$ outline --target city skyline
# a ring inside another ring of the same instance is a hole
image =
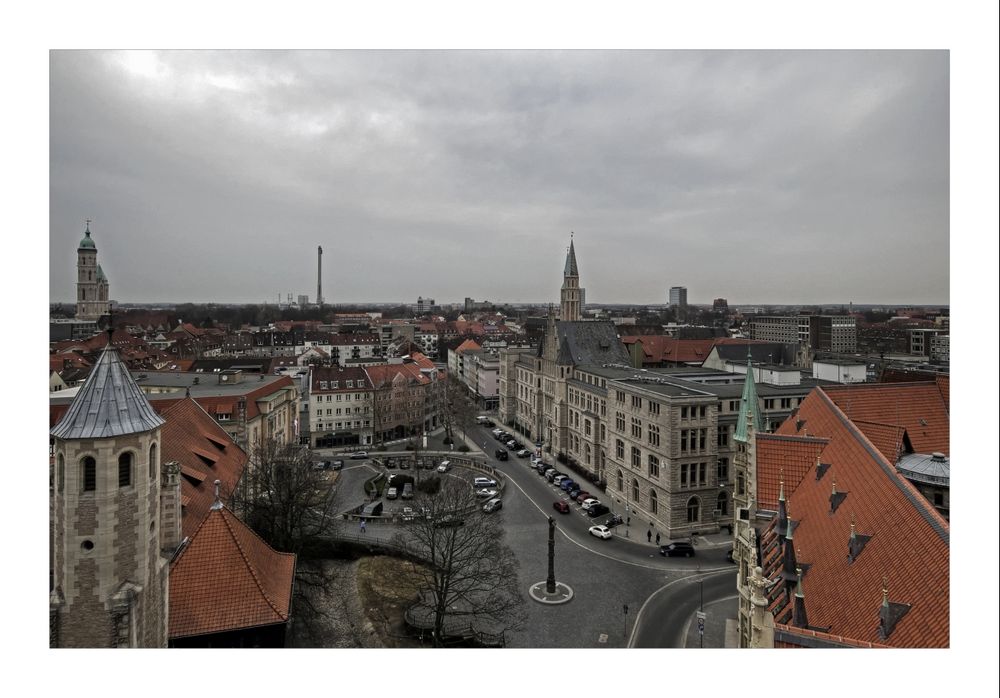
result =
[[[947,51],[632,51],[531,51],[143,52],[57,51],[50,53],[50,301],[73,300],[73,254],[87,217],[116,301],[255,303],[316,292],[316,245],[324,245],[324,295],[327,303],[410,302],[419,294],[448,302],[470,297],[520,303],[557,298],[561,262],[573,231],[587,300],[595,304],[665,304],[669,286],[687,286],[692,305],[723,297],[735,304],[949,304],[949,59]]]

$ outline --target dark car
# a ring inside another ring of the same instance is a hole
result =
[[[575,501],[577,497],[581,491],[578,485],[573,484],[575,485],[568,489],[568,493],[571,500]]]
[[[497,449],[495,452],[495,456],[498,460],[505,461],[509,459],[508,451],[501,449]]]
[[[690,557],[695,555],[695,551],[691,543],[686,541],[676,541],[660,546],[660,554],[664,556],[681,556]]]
[[[587,509],[588,516],[592,518],[608,513],[610,510],[606,505],[600,504],[596,504]]]
[[[578,503],[580,503],[593,496],[589,492],[580,490],[574,498]]]
[[[446,515],[439,520],[434,522],[434,526],[438,528],[445,528],[462,526],[464,524],[464,520],[456,516]]]
[[[553,508],[557,511],[561,513],[566,514],[570,513],[570,508],[568,504],[562,500],[554,501]]]
[[[343,468],[344,464],[343,460],[332,460],[330,467],[333,470],[339,470]]]
[[[560,489],[568,492],[576,483],[568,478],[560,482]]]

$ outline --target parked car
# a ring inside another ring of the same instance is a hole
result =
[[[317,461],[313,463],[312,469],[317,470],[322,470],[327,469],[328,465],[327,461]]]
[[[603,525],[596,525],[589,528],[589,533],[599,538],[605,539],[609,539],[612,537],[612,533],[610,529]]]
[[[413,495],[413,487],[412,483],[405,483],[402,490],[401,495],[401,499],[412,499]]]
[[[526,449],[522,449],[518,451],[517,451],[516,455],[521,458],[527,457],[530,455],[530,451]]]
[[[491,487],[477,490],[476,493],[477,497],[492,498],[497,497],[499,493],[497,489]]]
[[[544,470],[544,475],[549,482],[552,482],[556,476],[560,475],[556,469],[551,467]]]
[[[492,513],[502,508],[502,500],[498,498],[494,498],[489,500],[484,504],[482,508],[484,512],[488,513]]]
[[[455,515],[447,514],[433,524],[434,526],[440,528],[445,528],[462,526],[464,524],[464,520]]]
[[[600,503],[591,505],[587,510],[588,517],[594,518],[600,516],[609,512],[610,510],[607,506]]]
[[[476,477],[474,480],[474,487],[478,488],[487,487],[497,487],[497,482],[493,479],[485,477]]]
[[[402,512],[402,519],[405,521],[410,521],[414,520],[415,516],[414,510],[410,507],[403,507]]]
[[[442,473],[447,472],[451,469],[451,464],[449,460],[444,460],[437,466],[437,471]]]
[[[398,490],[394,487],[389,487],[386,492],[386,499],[393,500],[398,497]]]
[[[552,483],[557,486],[561,486],[562,482],[567,480],[569,476],[559,473],[561,474],[554,475],[552,479]]]
[[[577,496],[580,492],[579,486],[574,483],[573,487],[570,487],[567,491],[569,496],[571,500],[575,501]]]
[[[676,541],[660,546],[660,554],[664,556],[682,556],[691,557],[695,555],[695,550],[691,543],[687,541]]]
[[[597,499],[592,497],[591,498],[585,499],[581,502],[583,509],[589,511],[590,507],[596,504],[602,503]]]
[[[570,513],[570,509],[569,505],[565,502],[561,500],[554,501],[553,508],[560,513],[566,514]]]
[[[496,437],[500,436],[503,432],[503,430],[496,428],[497,429],[493,429],[491,433]]]
[[[369,454],[365,451],[358,451],[351,454],[350,457],[352,459],[367,459]]]
[[[568,478],[559,483],[560,489],[561,489],[567,492],[576,484],[572,479]]]
[[[495,457],[499,460],[504,461],[508,460],[509,456],[507,451],[503,449],[497,449],[495,452]]]
[[[579,491],[574,499],[581,504],[588,499],[593,499],[592,495],[586,491]]]
[[[331,470],[339,470],[343,468],[344,464],[344,460],[333,460],[331,464]]]

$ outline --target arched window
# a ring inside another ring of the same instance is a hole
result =
[[[649,494],[649,508],[652,514],[658,514],[658,502],[656,490],[650,489]]]
[[[700,519],[700,500],[696,497],[692,497],[688,500],[687,507],[687,521],[690,523],[697,523]]]
[[[155,480],[157,469],[158,471],[157,454],[157,447],[156,442],[150,445],[149,454],[149,478],[151,481]]]
[[[722,516],[726,516],[729,512],[728,501],[728,496],[726,492],[722,492],[718,495],[716,508],[717,508]]]
[[[620,492],[624,490],[624,485],[623,474],[621,470],[617,470],[617,488]]]
[[[120,488],[130,487],[132,483],[132,455],[129,451],[120,455],[118,461],[118,484]]]
[[[81,464],[82,468],[82,476],[83,492],[96,491],[96,460],[92,457],[88,456],[83,459]]]
[[[632,499],[635,503],[639,503],[639,484],[637,479],[633,479],[631,486],[631,495]]]
[[[65,471],[64,456],[60,453],[57,459],[57,471],[56,475],[57,483],[57,491],[61,493],[64,489]]]

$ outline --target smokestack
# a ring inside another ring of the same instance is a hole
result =
[[[322,286],[322,257],[323,251],[321,246],[318,246],[318,256],[317,279],[317,305],[321,306],[323,305]]]

